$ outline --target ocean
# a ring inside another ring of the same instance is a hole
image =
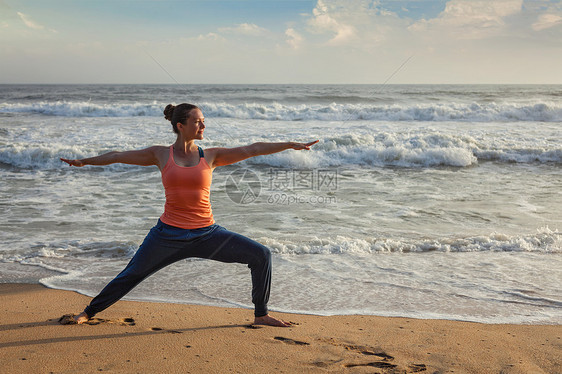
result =
[[[561,324],[562,312],[562,85],[0,85],[0,282],[30,282],[95,296],[126,264],[164,209],[164,195],[158,168],[116,164],[103,167],[70,168],[58,158],[84,158],[106,152],[172,144],[176,138],[161,112],[168,103],[189,102],[200,106],[206,118],[205,140],[199,143],[203,148],[239,146],[262,141],[319,141],[311,151],[289,151],[250,159],[214,170],[212,192],[213,213],[218,224],[263,243],[273,251],[271,310],[325,315],[352,314],[430,318],[497,323]],[[249,269],[243,265],[193,259],[179,262],[158,272],[139,285],[125,299],[251,308]]]

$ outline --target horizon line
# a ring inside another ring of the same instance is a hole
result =
[[[199,85],[278,85],[350,85],[384,85],[388,86],[411,85],[562,85],[562,82],[558,83],[519,83],[515,82],[509,83],[501,82],[493,83],[468,83],[464,82],[444,83],[365,83],[315,83],[311,82],[299,83],[179,83],[137,83],[115,82],[111,83],[107,82],[83,82],[79,83],[61,82],[56,83],[52,82],[0,82],[0,85],[168,85],[172,86]]]

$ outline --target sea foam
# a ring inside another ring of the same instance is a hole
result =
[[[337,236],[333,238],[315,238],[309,241],[299,243],[295,242],[269,238],[262,238],[258,240],[271,248],[274,253],[295,255],[314,254],[369,254],[391,252],[409,253],[440,252],[525,252],[562,253],[562,233],[545,227],[538,230],[534,234],[510,236],[500,233],[493,233],[489,235],[461,238],[446,238],[426,240],[418,240],[379,238],[362,239],[344,236]]]
[[[438,167],[442,166],[465,167],[476,165],[483,160],[501,163],[550,163],[557,164],[562,162],[562,145],[552,144],[547,149],[541,139],[520,141],[510,139],[500,142],[488,142],[483,138],[478,138],[467,135],[453,135],[436,131],[425,130],[417,134],[386,132],[380,132],[376,134],[348,134],[337,136],[327,136],[321,139],[312,152],[285,152],[253,158],[243,162],[247,165],[294,168],[299,167],[304,168],[349,166],[386,167]],[[22,142],[0,146],[0,163],[13,167],[24,169],[28,168],[48,170],[55,169],[65,166],[58,158],[75,159],[92,156],[109,151],[105,148],[83,147],[61,143],[41,144]],[[106,167],[112,170],[130,170],[131,166],[117,164]],[[223,139],[215,146],[237,146]],[[250,143],[261,139],[248,137],[245,141]]]
[[[366,121],[413,121],[436,122],[450,121],[471,122],[507,122],[522,121],[555,122],[562,121],[562,104],[553,102],[523,103],[468,103],[404,104],[354,104],[346,103],[316,104],[305,104],[297,105],[275,102],[265,104],[261,103],[243,103],[237,104],[221,102],[204,102],[199,105],[207,118],[221,118],[254,119],[273,121]],[[98,103],[87,101],[42,101],[31,103],[0,103],[0,113],[27,113],[67,117],[133,117],[138,116],[161,117],[165,104],[154,101],[149,103],[136,102],[130,103]]]

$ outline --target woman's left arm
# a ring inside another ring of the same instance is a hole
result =
[[[310,150],[310,146],[311,146],[319,142],[317,140],[307,143],[288,142],[272,143],[266,143],[262,142],[256,143],[246,146],[231,148],[213,148],[205,150],[206,159],[210,162],[210,166],[213,168],[220,166],[229,165],[243,160],[249,158],[262,155],[266,155],[280,152],[288,149],[303,150]]]

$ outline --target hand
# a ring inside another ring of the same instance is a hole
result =
[[[291,143],[291,148],[297,150],[310,150],[310,146],[311,146],[319,142],[319,140],[317,140],[307,143]]]
[[[68,159],[60,158],[61,161],[66,162],[70,166],[81,167],[85,165],[85,163],[80,160],[75,159],[73,160]]]

